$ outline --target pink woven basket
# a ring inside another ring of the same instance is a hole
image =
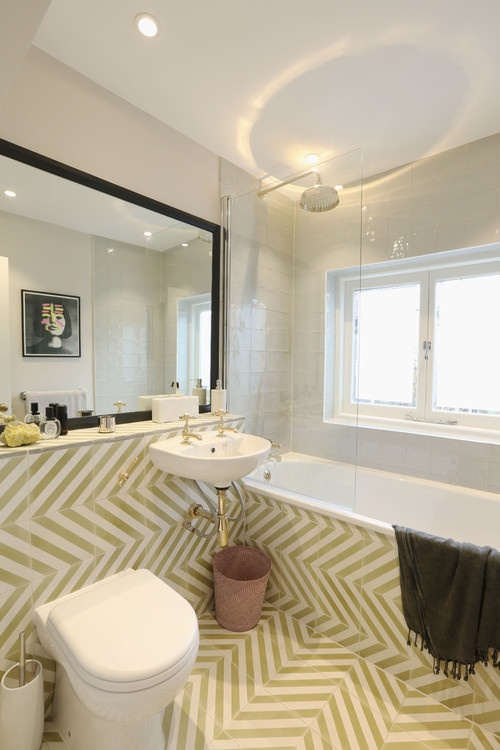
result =
[[[224,548],[215,555],[212,562],[213,566],[216,619],[223,628],[236,632],[240,632],[252,629],[259,621],[266,588],[271,569],[271,562],[265,553],[253,547],[241,546]]]

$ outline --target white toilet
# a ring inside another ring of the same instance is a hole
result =
[[[35,609],[35,624],[42,646],[56,662],[56,678],[53,711],[53,718],[70,750],[164,750],[166,742],[162,726],[164,710],[184,685],[195,663],[199,642],[198,622],[194,610],[185,599],[149,571],[129,569]]]

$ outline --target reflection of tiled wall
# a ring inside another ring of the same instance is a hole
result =
[[[114,412],[113,404],[119,399],[127,404],[127,411],[138,409],[138,396],[163,392],[161,378],[162,292],[161,288],[162,254],[154,250],[93,236],[94,286],[94,337],[96,392],[96,414]]]
[[[191,484],[157,470],[149,460],[148,445],[162,436],[162,432],[125,438],[103,439],[43,451],[34,447],[9,453],[7,448],[0,454],[0,673],[18,659],[18,636],[21,630],[27,631],[27,652],[41,654],[40,647],[34,643],[33,608],[128,567],[147,567],[187,598],[199,613],[205,609],[212,597],[211,559],[216,547],[215,537],[205,540],[181,528],[188,506],[199,499]],[[231,524],[230,533],[231,543],[242,543],[243,523]],[[140,459],[122,488],[118,486],[118,475],[130,466],[137,455]],[[53,680],[52,663],[42,655],[48,684]],[[206,486],[207,491],[216,505],[216,494]],[[206,532],[209,523],[201,521]],[[168,432],[169,439],[179,432]]]
[[[273,561],[273,579],[267,597],[278,608],[299,619],[450,708],[500,736],[500,670],[480,665],[476,666],[476,674],[467,681],[457,681],[432,674],[432,660],[428,653],[407,645],[407,631],[402,612],[396,539],[329,517],[277,502],[271,498],[248,492],[246,542],[264,550]]]

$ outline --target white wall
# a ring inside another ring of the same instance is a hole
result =
[[[93,403],[93,346],[92,323],[92,270],[91,239],[89,235],[7,213],[0,213],[0,255],[9,258],[10,323],[12,390],[14,394],[13,411],[18,417],[23,415],[24,405],[19,401],[18,393],[25,390],[63,390],[83,387],[87,389],[89,396],[89,403]],[[58,293],[81,297],[81,358],[23,358],[22,350],[21,289]],[[57,284],[52,280],[57,277]]]
[[[108,92],[32,46],[0,110],[0,137],[37,152],[215,223],[220,221],[218,174],[218,157],[185,136]]]

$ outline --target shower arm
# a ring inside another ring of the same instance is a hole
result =
[[[316,169],[312,169],[308,171],[301,174],[279,182],[276,184],[266,188],[259,188],[257,191],[257,196],[262,199],[266,194],[289,184],[296,182],[299,180],[312,174],[316,175],[318,179],[318,183],[316,184],[321,184],[321,179],[319,171]]]

